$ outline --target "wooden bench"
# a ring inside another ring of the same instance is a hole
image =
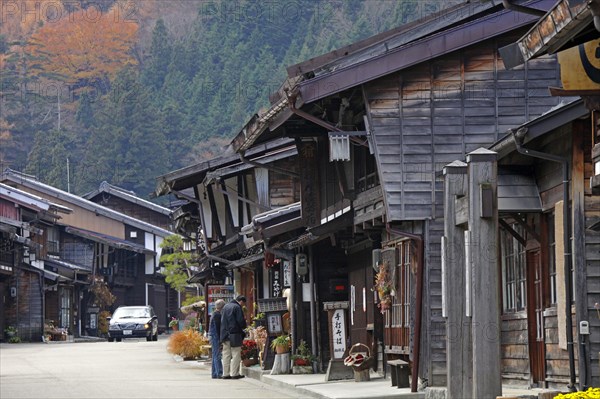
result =
[[[401,360],[393,360],[386,362],[390,367],[391,372],[392,386],[396,386],[399,388],[406,388],[410,387],[409,378],[410,372],[408,362]]]

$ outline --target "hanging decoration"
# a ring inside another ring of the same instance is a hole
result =
[[[377,292],[379,299],[378,307],[380,308],[381,313],[385,313],[386,310],[390,309],[392,302],[392,298],[395,294],[392,271],[388,262],[383,262],[380,266],[379,272],[376,274],[374,290]]]

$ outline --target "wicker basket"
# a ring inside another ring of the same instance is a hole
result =
[[[366,345],[361,343],[357,343],[352,346],[349,351],[347,360],[350,356],[353,360],[352,364],[348,364],[356,371],[363,371],[371,368],[372,360],[370,352],[370,348]]]

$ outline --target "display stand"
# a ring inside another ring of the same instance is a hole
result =
[[[271,375],[284,374],[289,374],[290,370],[290,353],[276,354],[274,360],[272,368],[270,373]]]
[[[347,301],[338,301],[334,302],[323,302],[324,310],[328,312],[328,322],[330,354],[330,359],[325,377],[325,381],[341,380],[346,379],[354,379],[353,368],[345,366],[343,362],[344,356],[347,352],[346,341],[347,332],[346,317],[347,310],[349,305]]]
[[[275,352],[271,349],[271,341],[276,337],[284,333],[283,324],[283,315],[288,311],[287,306],[287,298],[284,297],[280,298],[258,299],[258,308],[261,313],[265,313],[265,317],[268,337],[265,345],[263,357],[262,367],[265,371],[275,367],[276,356]],[[289,363],[288,365],[288,373],[289,371]],[[289,362],[289,355],[288,357],[288,364]]]

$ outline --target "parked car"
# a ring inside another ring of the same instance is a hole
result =
[[[119,342],[124,338],[141,338],[145,337],[147,341],[157,341],[158,337],[158,324],[157,317],[152,306],[121,306],[113,313],[112,317],[108,318],[109,323],[108,336],[108,341],[111,342],[115,341]]]

